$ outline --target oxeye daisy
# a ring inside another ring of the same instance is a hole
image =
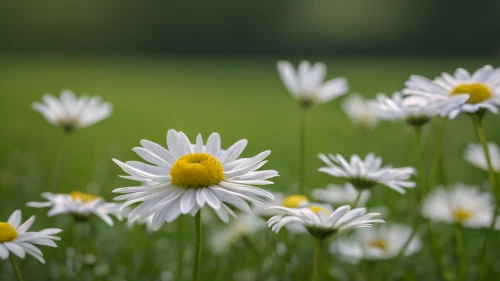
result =
[[[377,125],[379,120],[375,110],[373,101],[368,101],[362,96],[358,94],[351,94],[342,102],[342,108],[352,123],[366,129],[373,129]]]
[[[378,184],[384,185],[400,193],[405,194],[405,188],[412,188],[416,186],[415,182],[410,181],[409,178],[415,173],[415,169],[411,167],[395,168],[388,166],[382,167],[382,158],[378,157],[371,153],[366,156],[363,161],[358,155],[352,155],[349,163],[340,153],[336,155],[329,153],[328,156],[324,154],[318,154],[319,158],[328,166],[319,169],[319,171],[334,177],[342,179],[352,184],[357,190],[369,189]]]
[[[441,117],[448,116],[452,119],[456,117],[460,112],[475,113],[482,109],[488,110],[494,113],[498,113],[498,107],[500,104],[500,68],[494,69],[491,65],[487,65],[470,74],[466,69],[458,68],[453,75],[445,73],[433,80],[417,75],[412,75],[406,83],[406,87],[403,91],[404,94],[424,96],[440,102],[444,102],[440,110]]]
[[[62,90],[59,99],[49,94],[44,95],[42,98],[42,102],[36,102],[31,105],[33,109],[41,113],[48,122],[63,129],[67,132],[71,132],[74,130],[92,125],[111,116],[112,112],[112,107],[111,103],[103,102],[99,96],[88,97],[87,94],[77,98],[73,92],[69,90]]]
[[[448,188],[440,187],[436,189],[424,199],[421,211],[423,216],[433,221],[459,224],[465,227],[472,228],[476,228],[489,227],[493,218],[494,212],[493,197],[488,193],[482,192],[476,187],[460,183],[456,183]]]
[[[307,196],[298,194],[294,195],[286,196],[282,193],[276,192],[272,192],[274,199],[268,202],[268,207],[279,206],[293,208],[302,207],[308,205],[310,201]],[[267,219],[272,216],[276,215],[277,211],[269,208],[265,208],[255,205],[253,209],[253,213],[257,215]]]
[[[356,263],[362,260],[381,260],[395,258],[404,250],[404,255],[408,256],[416,253],[422,249],[423,244],[421,240],[418,236],[414,236],[412,228],[408,226],[399,224],[390,224],[386,225],[381,225],[373,228],[356,231],[352,237],[340,239],[333,242],[331,246],[331,251],[336,254],[340,255],[345,260]],[[408,241],[410,243],[403,249]],[[412,237],[410,242],[410,237]]]
[[[53,247],[58,247],[53,240],[60,240],[60,238],[53,235],[60,233],[63,230],[55,228],[49,228],[37,232],[33,231],[28,231],[31,227],[35,220],[35,216],[30,217],[27,221],[21,224],[22,218],[21,210],[17,210],[12,213],[7,222],[0,222],[0,258],[5,259],[9,258],[9,252],[21,258],[25,258],[26,253],[34,257],[42,263],[45,263],[42,252],[36,245],[41,245]]]
[[[287,89],[298,102],[302,106],[307,108],[315,104],[325,103],[346,93],[349,89],[345,78],[337,78],[329,80],[325,82],[325,78],[327,69],[324,63],[318,62],[311,65],[311,63],[307,61],[301,61],[296,71],[294,67],[289,61],[280,61],[277,63],[277,67],[281,80]]]
[[[86,221],[95,215],[101,219],[110,226],[114,225],[110,214],[120,219],[122,218],[120,212],[122,204],[106,202],[102,197],[77,191],[75,191],[68,194],[56,194],[48,192],[45,192],[40,195],[49,201],[45,202],[28,202],[26,206],[38,208],[50,207],[48,214],[49,217],[62,214],[69,214],[77,221]]]
[[[486,157],[483,149],[481,145],[479,144],[470,143],[466,148],[464,153],[464,157],[466,161],[479,168],[485,171],[488,171],[488,165]],[[496,144],[492,142],[488,142],[488,149],[490,156],[491,161],[494,171],[498,173],[500,172],[500,149]]]
[[[365,206],[371,196],[371,192],[368,190],[357,190],[351,183],[346,183],[342,186],[333,184],[328,184],[324,190],[319,188],[312,191],[313,197],[315,200],[326,202],[333,205],[353,205],[356,201],[359,195],[360,197],[358,204],[360,206]],[[359,194],[361,191],[361,195]]]

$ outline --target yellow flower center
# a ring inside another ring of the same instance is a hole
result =
[[[281,205],[284,207],[291,208],[296,208],[304,204],[310,203],[307,197],[302,195],[292,195],[287,197],[282,201]]]
[[[225,177],[222,165],[216,158],[206,153],[194,153],[185,155],[176,161],[170,171],[171,182],[177,186],[188,188],[197,188],[213,186],[224,180]]]
[[[0,243],[10,242],[14,240],[18,235],[15,229],[8,223],[4,222],[0,222]]]
[[[378,248],[384,252],[388,251],[388,246],[386,242],[387,241],[381,240],[374,240],[369,243],[370,247]]]
[[[98,196],[89,194],[77,191],[74,191],[70,193],[70,195],[74,201],[78,201],[78,200],[82,202],[87,202],[95,200],[101,198]]]
[[[450,96],[462,94],[468,94],[470,95],[469,99],[466,103],[473,104],[474,104],[482,102],[482,101],[490,99],[492,97],[492,93],[489,87],[481,83],[472,83],[470,84],[461,84],[456,87],[451,91]]]
[[[310,210],[317,214],[319,214],[320,211],[325,212],[323,213],[329,214],[329,213],[325,208],[318,206],[310,206],[309,209]]]
[[[460,208],[458,208],[453,211],[453,216],[456,222],[460,222],[461,223],[466,221],[472,218],[473,213],[468,210]]]

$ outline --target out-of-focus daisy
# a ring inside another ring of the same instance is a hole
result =
[[[448,223],[457,223],[470,228],[474,228],[489,227],[493,218],[494,211],[493,200],[492,196],[488,193],[480,191],[477,187],[467,185],[460,183],[454,183],[450,188],[439,187],[427,196],[424,200],[421,211],[423,216],[431,220]]]
[[[329,80],[324,82],[327,69],[324,63],[318,62],[312,65],[307,61],[300,61],[297,71],[289,61],[280,61],[277,63],[277,67],[281,80],[285,86],[292,95],[303,107],[307,108],[315,104],[325,103],[338,97],[344,94],[349,90],[346,79],[341,77]]]
[[[301,208],[271,207],[284,213],[275,216],[268,220],[268,225],[276,233],[285,225],[294,222],[298,222],[304,225],[311,235],[319,239],[324,239],[334,234],[345,230],[363,227],[371,227],[373,223],[381,223],[385,221],[378,219],[374,219],[380,214],[376,213],[367,213],[365,208],[359,208],[353,209],[348,205],[340,207],[335,210],[328,206],[320,206],[310,205],[312,206]]]
[[[121,220],[122,218],[120,212],[121,204],[106,202],[102,197],[77,191],[75,191],[68,194],[56,194],[48,192],[45,192],[40,195],[49,201],[45,202],[28,202],[26,206],[38,208],[50,207],[48,214],[49,217],[61,214],[69,214],[74,217],[75,220],[86,221],[94,215],[101,219],[110,226],[113,226],[113,221],[110,216],[111,214]]]
[[[313,196],[316,200],[325,202],[329,203],[333,205],[352,205],[356,200],[358,198],[359,192],[362,192],[360,199],[358,201],[358,206],[365,206],[371,196],[371,192],[368,190],[363,190],[359,191],[350,183],[345,183],[345,185],[343,186],[332,184],[328,184],[325,189],[314,189],[312,192]]]
[[[468,162],[477,167],[485,171],[488,171],[488,166],[484,151],[481,145],[479,144],[470,143],[466,148],[464,153],[464,157]],[[498,146],[493,142],[489,142],[488,145],[489,153],[493,168],[496,172],[500,172],[500,150]]]
[[[354,124],[364,128],[371,129],[375,127],[378,123],[378,118],[375,110],[374,109],[374,101],[368,101],[362,96],[358,94],[351,94],[343,101],[342,106],[343,110],[349,118]]]
[[[409,178],[415,173],[415,169],[411,167],[395,168],[388,166],[382,167],[382,158],[378,157],[371,153],[366,156],[363,161],[358,155],[352,155],[349,163],[341,154],[334,155],[330,153],[328,156],[324,154],[318,154],[319,158],[329,166],[320,168],[319,171],[325,173],[334,177],[343,179],[350,183],[359,190],[371,188],[378,184],[384,185],[403,194],[405,193],[405,188],[412,188],[416,186],[415,182],[409,181]]]
[[[48,122],[52,124],[60,127],[69,133],[75,129],[86,127],[96,123],[111,116],[112,112],[112,105],[107,102],[103,102],[100,97],[96,96],[91,97],[84,95],[79,98],[77,98],[73,92],[69,90],[62,90],[59,99],[49,94],[44,95],[42,98],[42,102],[36,102],[31,105],[33,109],[41,113]]]
[[[266,228],[266,222],[261,218],[252,214],[245,214],[243,215],[239,215],[237,219],[231,222],[226,226],[222,229],[213,232],[210,239],[210,243],[214,252],[217,253],[224,253],[230,249],[232,245],[241,239],[247,239],[262,229]]]
[[[384,94],[380,93],[377,96],[377,102],[374,106],[378,116],[383,120],[396,121],[404,121],[410,125],[417,127],[424,125],[439,113],[440,105],[439,103],[430,98],[419,96],[410,96],[403,98],[400,92],[395,92],[392,97],[388,97]]]
[[[0,258],[5,259],[9,258],[9,252],[21,258],[25,257],[26,253],[33,256],[42,263],[45,263],[41,250],[35,245],[41,245],[53,247],[58,247],[53,240],[60,240],[59,237],[54,236],[62,231],[61,229],[53,228],[44,229],[38,232],[32,231],[28,231],[32,225],[35,219],[35,216],[30,217],[27,221],[21,224],[22,218],[21,210],[16,210],[11,215],[7,222],[0,222]]]
[[[400,252],[410,238],[413,232],[411,227],[405,225],[395,224],[381,225],[374,228],[368,229],[361,231],[356,231],[352,237],[348,239],[345,238],[336,240],[332,243],[331,248],[332,252],[339,255],[345,260],[356,263],[360,260],[364,259],[369,260],[379,260],[395,258]],[[422,240],[417,236],[413,236],[403,255],[408,256],[414,254],[421,250],[422,246]]]
[[[494,69],[491,65],[487,65],[475,71],[472,75],[466,70],[459,67],[453,75],[447,73],[443,73],[438,77],[433,80],[417,75],[412,75],[406,83],[406,87],[403,91],[404,94],[417,95],[427,97],[438,102],[445,102],[440,110],[441,116],[449,116],[452,120],[461,112],[475,113],[481,109],[486,109],[494,113],[498,113],[498,107],[500,104],[500,68]]]
[[[228,223],[229,215],[236,216],[234,212],[225,204],[229,204],[244,212],[250,212],[250,208],[246,200],[267,208],[267,203],[259,197],[274,198],[271,193],[253,186],[272,184],[268,179],[279,175],[275,170],[256,171],[266,163],[265,159],[271,151],[265,151],[251,158],[238,158],[243,151],[247,144],[247,140],[240,140],[225,150],[221,149],[221,140],[219,134],[212,132],[205,145],[200,134],[196,139],[196,143],[192,144],[184,133],[173,130],[169,130],[167,134],[167,142],[168,150],[158,144],[145,140],[140,141],[142,146],[132,149],[141,157],[154,165],[136,161],[123,162],[113,159],[129,176],[124,177],[129,179],[143,182],[152,181],[156,183],[148,186],[138,186],[115,189],[114,192],[124,193],[114,199],[119,200],[126,200],[124,207],[135,203],[142,202],[130,212],[129,217],[148,217],[154,214],[152,226],[154,230],[159,229],[164,222],[171,222],[182,214],[188,214],[195,216],[202,207],[207,205],[214,210],[221,220]]]
[[[276,192],[270,192],[274,195],[274,199],[267,203],[269,207],[276,206],[280,206],[290,208],[294,208],[301,207],[305,206],[309,204],[309,200],[307,196],[295,194],[295,195],[286,196],[282,193]],[[276,215],[277,211],[273,209],[268,208],[264,208],[257,205],[255,205],[252,212],[264,218],[269,218],[272,216]]]

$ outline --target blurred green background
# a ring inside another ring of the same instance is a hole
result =
[[[47,227],[71,228],[69,217],[46,218],[46,210],[24,208],[25,201],[40,201],[40,192],[51,191],[56,164],[63,142],[68,144],[60,186],[62,191],[82,190],[97,193],[111,201],[111,190],[133,184],[117,177],[123,173],[110,159],[139,160],[131,150],[143,138],[165,145],[166,131],[171,128],[184,131],[193,140],[199,132],[206,138],[213,131],[220,132],[225,148],[243,137],[250,141],[243,155],[250,156],[269,148],[272,152],[265,167],[278,170],[281,175],[268,190],[286,192],[297,180],[299,109],[280,81],[275,66],[278,59],[324,61],[328,67],[328,77],[347,76],[351,90],[373,98],[377,92],[391,93],[402,89],[404,81],[413,73],[433,77],[461,66],[472,71],[486,64],[499,65],[498,51],[500,34],[499,1],[454,1],[448,0],[380,1],[149,1],[113,1],[100,1],[3,1],[0,5],[0,184],[0,221],[6,220],[13,210],[21,208],[25,218],[36,213],[35,230]],[[385,163],[398,166],[415,164],[411,131],[402,124],[382,123],[372,131],[364,131],[351,124],[338,105],[341,99],[315,107],[308,116],[306,186],[310,189],[325,186],[332,179],[315,171],[323,165],[316,156],[318,152],[338,152],[347,155],[373,152],[383,157]],[[193,251],[194,230],[190,220],[186,217],[184,245],[176,240],[177,222],[167,225],[158,233],[148,235],[138,226],[129,233],[121,223],[111,229],[95,220],[98,263],[109,265],[109,273],[93,280],[178,280],[178,251]],[[79,131],[69,137],[46,121],[29,106],[46,93],[57,94],[67,88],[79,94],[87,93],[100,96],[114,105],[114,114],[110,119]],[[274,264],[268,273],[260,272],[262,260],[246,252],[244,245],[236,245],[235,251],[216,257],[210,253],[206,242],[201,271],[210,280],[296,280],[297,276],[278,275]],[[445,174],[449,181],[461,181],[487,187],[485,174],[462,161],[464,145],[476,140],[469,117],[461,116],[448,125],[443,149]],[[57,262],[61,263],[67,253],[68,234],[64,233],[59,249],[42,249],[49,264],[45,267],[29,256],[21,264],[27,280],[57,280]],[[408,223],[416,212],[410,202],[414,191],[403,197],[386,188],[379,188],[374,193],[373,206],[387,204],[391,205],[391,219]],[[426,162],[430,163],[439,126],[438,120],[424,130]],[[417,259],[401,264],[415,274],[431,270],[427,280],[437,280],[432,263],[414,271],[415,262],[427,260],[428,252],[424,251]],[[485,120],[489,140],[499,142],[498,117],[488,114]],[[472,231],[468,234],[471,263],[476,257],[481,236]],[[307,247],[300,251],[302,277],[308,278],[309,254]],[[10,264],[0,261],[0,280],[13,280]],[[273,256],[274,237],[266,230],[266,255]],[[372,265],[374,272],[383,272],[388,264]],[[188,277],[191,261],[184,256]],[[333,267],[338,261],[324,253]],[[222,226],[206,226],[207,232]],[[303,236],[304,243],[309,243],[309,237]],[[252,275],[244,270],[259,272]]]

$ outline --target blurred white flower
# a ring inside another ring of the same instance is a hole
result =
[[[264,208],[257,205],[254,206],[252,212],[264,218],[268,218],[274,215],[276,215],[277,211],[269,208],[273,206],[281,206],[290,208],[294,208],[304,206],[309,204],[309,200],[307,196],[301,195],[294,195],[286,196],[282,193],[276,192],[270,192],[273,194],[274,198],[272,201],[268,202],[269,207]]]
[[[488,171],[488,166],[484,151],[481,145],[479,144],[470,143],[466,148],[464,153],[464,157],[466,161],[479,168],[485,171]],[[488,148],[493,168],[496,172],[500,172],[500,150],[498,146],[492,142],[488,142]]]
[[[55,228],[49,228],[37,232],[33,231],[28,231],[35,220],[35,216],[30,217],[27,221],[21,224],[22,218],[21,210],[17,210],[12,213],[7,222],[0,222],[0,258],[5,259],[9,258],[9,252],[21,258],[25,258],[26,253],[34,257],[42,263],[45,263],[41,250],[35,245],[41,245],[53,247],[58,247],[53,240],[60,240],[60,238],[54,235],[59,233],[63,230]]]
[[[415,173],[415,169],[411,167],[395,168],[388,166],[382,167],[382,158],[376,156],[372,153],[368,154],[363,161],[358,155],[352,155],[349,163],[340,153],[336,155],[329,153],[328,156],[324,154],[318,154],[319,158],[329,166],[320,168],[319,171],[325,173],[334,177],[343,179],[350,183],[356,188],[361,190],[371,188],[378,184],[384,185],[402,194],[406,193],[404,188],[413,188],[416,186],[415,182],[409,181],[409,178]]]
[[[430,98],[442,104],[440,111],[441,116],[449,116],[452,120],[461,112],[473,113],[485,108],[493,113],[498,113],[498,107],[500,104],[500,68],[494,69],[491,65],[486,65],[476,71],[471,75],[468,71],[462,68],[458,68],[453,75],[447,73],[443,73],[438,77],[433,80],[417,75],[412,75],[406,83],[406,87],[403,91],[404,94],[422,96]]]
[[[113,191],[124,195],[117,196],[114,200],[126,200],[122,208],[137,203],[142,202],[130,212],[129,218],[141,217],[146,218],[153,215],[152,229],[157,230],[166,222],[174,221],[182,214],[196,215],[205,204],[214,210],[221,220],[227,223],[230,215],[236,217],[234,211],[225,204],[231,205],[240,210],[248,213],[252,211],[245,200],[267,208],[267,204],[261,197],[273,198],[273,194],[252,185],[264,185],[273,184],[268,179],[279,175],[275,170],[256,171],[267,162],[265,159],[271,151],[265,151],[251,158],[238,158],[246,147],[248,140],[240,140],[225,150],[221,149],[221,140],[219,134],[212,133],[204,146],[201,135],[197,136],[196,143],[192,144],[184,133],[173,130],[168,130],[167,139],[168,150],[158,144],[145,140],[140,141],[142,146],[132,149],[141,157],[154,165],[136,161],[123,162],[113,159],[129,176],[124,176],[124,178],[142,182],[155,182],[150,185],[119,188]]]
[[[48,122],[52,124],[60,127],[69,133],[75,129],[86,127],[96,123],[111,116],[112,112],[112,105],[107,102],[103,102],[99,96],[88,97],[87,95],[77,98],[73,92],[69,90],[62,90],[59,99],[49,94],[44,95],[42,98],[42,102],[36,102],[31,105],[33,109],[41,113]]]
[[[240,215],[237,219],[231,222],[222,229],[216,230],[211,233],[210,242],[211,247],[214,252],[220,254],[228,251],[234,244],[236,242],[242,238],[248,238],[266,227],[266,222],[261,218],[252,214],[246,214]]]
[[[337,185],[333,184],[328,184],[325,189],[314,189],[312,192],[313,196],[316,200],[326,202],[331,204],[335,206],[340,205],[352,205],[356,200],[360,191],[359,191],[350,183],[345,183],[344,186]],[[362,194],[358,203],[358,206],[365,206],[371,196],[371,192],[368,190],[361,190]]]
[[[297,71],[289,61],[279,61],[277,64],[277,68],[281,79],[283,83],[292,96],[304,107],[309,107],[315,104],[325,103],[338,97],[346,93],[349,89],[345,78],[337,78],[329,80],[325,82],[325,78],[327,69],[324,63],[318,62],[312,65],[307,61],[300,61]]]
[[[334,234],[345,230],[363,227],[371,227],[373,223],[382,223],[385,221],[378,219],[373,219],[379,215],[378,213],[366,213],[366,208],[359,208],[353,209],[348,205],[340,207],[335,210],[328,206],[318,206],[312,205],[308,207],[298,208],[275,207],[271,207],[284,213],[275,216],[268,220],[268,225],[276,233],[285,225],[289,223],[296,222],[303,224],[311,235],[317,238],[324,239]]]
[[[49,201],[45,202],[30,202],[25,205],[30,207],[41,208],[50,207],[48,214],[49,217],[61,214],[69,214],[73,216],[75,220],[80,220],[85,221],[91,218],[92,215],[97,216],[110,226],[113,226],[113,221],[110,216],[111,214],[121,220],[122,218],[120,211],[121,207],[121,204],[107,202],[101,197],[77,191],[75,191],[68,194],[56,194],[48,192],[45,192],[40,195]]]
[[[332,253],[337,254],[344,260],[356,263],[363,259],[368,260],[379,260],[395,258],[400,252],[411,237],[413,231],[411,227],[399,224],[390,224],[386,225],[380,225],[376,227],[355,232],[351,238],[343,238],[335,240],[331,245],[331,249]],[[414,254],[422,249],[422,241],[418,236],[414,235],[405,250],[404,255],[407,256]]]
[[[488,193],[482,192],[476,187],[460,183],[456,183],[447,188],[441,187],[437,188],[424,199],[421,212],[424,217],[434,221],[449,223],[457,223],[470,228],[474,228],[489,227],[493,218],[494,211],[493,200],[492,196]]]
[[[371,129],[375,127],[378,123],[378,118],[375,110],[374,109],[374,102],[366,100],[364,97],[358,94],[351,94],[343,101],[342,106],[343,110],[352,122],[353,123],[364,128]]]

